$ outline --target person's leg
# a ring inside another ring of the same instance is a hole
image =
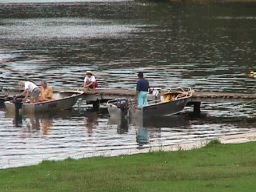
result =
[[[147,106],[148,105],[147,96],[147,92],[141,92],[142,96],[142,107]]]
[[[138,106],[139,108],[143,108],[143,107],[148,105],[148,93],[146,92],[141,92],[143,91],[139,92],[138,99]]]
[[[140,91],[138,95],[138,108],[142,108],[143,106],[144,98],[143,97],[143,93]]]
[[[35,102],[39,102],[39,97],[41,92],[39,88],[37,88],[33,90],[31,94],[33,104]]]
[[[146,92],[144,92],[143,101],[143,106],[147,106],[148,104],[148,93]]]

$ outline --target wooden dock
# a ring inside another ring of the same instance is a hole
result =
[[[217,92],[194,92],[192,97],[192,101],[202,101],[200,102],[208,101],[212,101],[219,102],[224,101],[222,102],[229,101],[244,101],[255,100],[256,98],[256,94],[251,94],[235,93]]]
[[[200,113],[200,107],[201,103],[206,102],[235,102],[239,101],[244,102],[256,101],[256,94],[231,93],[223,92],[207,92],[195,91],[193,94],[192,98],[189,100],[188,105],[193,105],[194,107],[194,112],[199,113]],[[135,90],[123,89],[98,89],[94,91],[85,91],[83,95],[83,99],[86,100],[87,105],[88,104],[92,104],[94,108],[98,108],[100,104],[100,103],[104,103],[108,101],[109,100],[117,98],[135,98],[136,92]],[[0,106],[4,104],[2,103],[9,98],[13,96],[11,95],[6,95],[0,94]],[[60,91],[75,91],[73,90],[57,90]],[[14,93],[15,91],[11,92]]]
[[[192,97],[187,104],[189,106],[193,106],[193,112],[196,114],[200,114],[201,111],[200,108],[202,102],[238,102],[236,101],[243,102],[250,102],[255,100],[256,103],[256,94],[246,94],[236,93],[214,92],[196,92],[195,90]],[[86,91],[83,96],[86,101],[88,104],[92,104],[94,108],[98,108],[100,104],[100,103],[105,102],[112,99],[119,98],[135,98],[135,94],[136,94],[135,90],[117,89],[100,89],[96,91]]]
[[[256,99],[256,94],[249,94],[237,93],[217,92],[199,92],[195,91],[192,96],[191,101],[204,102],[204,101],[211,102],[239,101],[253,100]],[[92,102],[98,100],[107,100],[116,98],[121,97],[134,98],[136,93],[135,90],[121,89],[99,89],[95,91],[85,91],[84,93],[84,97],[88,102]]]
[[[240,101],[244,101],[255,100],[256,98],[256,93],[254,94],[233,93],[223,92],[210,92],[194,91],[191,101],[205,102],[211,102]],[[120,98],[135,98],[136,93],[135,90],[123,89],[98,89],[94,91],[85,91],[83,96],[86,101],[89,102],[100,101],[104,102],[111,99]],[[11,97],[16,93],[20,93],[20,91],[17,91],[13,90],[7,95],[5,94],[0,92],[0,100],[4,101],[6,98]],[[63,90],[59,89],[56,91],[75,91],[73,90]]]

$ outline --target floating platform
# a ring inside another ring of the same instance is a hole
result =
[[[194,91],[191,100],[192,101],[205,102],[203,101],[212,102],[229,101],[252,100],[256,99],[256,94],[231,93],[225,92],[212,92]],[[123,89],[98,89],[94,91],[84,91],[83,97],[88,103],[96,101],[100,101],[104,102],[108,100],[122,97],[125,98],[135,98],[136,92],[135,90]],[[0,92],[0,101],[4,101],[9,99],[15,95],[16,94],[21,92],[18,90],[13,90],[7,94],[3,93]],[[63,90],[59,89],[56,91],[72,91],[70,90]]]
[[[244,101],[248,102],[256,100],[256,94],[231,93],[225,92],[210,92],[194,91],[194,92],[191,98],[188,102],[187,105],[189,106],[193,105],[194,107],[194,112],[199,113],[200,113],[200,106],[202,102],[227,102],[227,101],[231,102]],[[135,99],[136,94],[136,90],[122,89],[104,89],[100,88],[95,90],[89,91],[84,91],[82,98],[87,101],[85,102],[88,104],[92,104],[94,108],[98,108],[100,105],[100,103],[104,103],[108,101],[109,100],[117,98],[133,98]],[[9,100],[15,95],[15,90],[12,90],[8,95],[0,93],[0,107],[3,106],[4,101]],[[71,91],[69,90],[59,90],[58,88],[58,91]],[[17,89],[16,93],[20,93],[19,89],[18,91]]]
[[[224,101],[231,100],[235,101],[246,100],[252,100],[256,99],[256,94],[249,94],[237,93],[217,92],[208,92],[194,91],[193,95],[192,96],[191,101],[199,101],[197,102],[211,101],[215,102],[216,101]],[[113,99],[118,97],[122,97],[135,98],[136,92],[135,90],[121,89],[98,89],[94,91],[85,91],[84,93],[84,97],[88,102],[92,101],[101,100],[106,100]]]
[[[240,102],[244,102],[244,101],[248,102],[255,100],[256,103],[256,94],[245,94],[237,93],[215,92],[202,92],[194,91],[194,92],[190,100],[188,101],[187,106],[193,106],[193,112],[196,114],[200,114],[201,111],[200,108],[202,102]],[[98,108],[100,104],[112,99],[119,98],[135,98],[136,94],[136,90],[118,89],[98,89],[94,91],[85,91],[83,97],[86,101],[89,104],[93,104],[93,108]]]

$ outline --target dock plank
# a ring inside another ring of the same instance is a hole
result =
[[[223,92],[212,92],[194,91],[193,95],[192,96],[191,101],[201,102],[208,101],[218,102],[225,101],[229,101],[250,100],[256,100],[256,94],[237,93]],[[83,94],[84,99],[92,102],[101,100],[106,101],[106,100],[118,98],[123,97],[134,98],[136,94],[136,90],[126,89],[121,89],[117,88],[113,89],[108,89],[100,88],[102,89],[98,89],[91,91],[84,91],[84,96]],[[21,91],[19,90],[12,90],[12,92],[9,92],[9,95],[4,94],[0,94],[0,98],[2,101],[11,96],[14,96],[11,94],[16,92],[17,93]],[[64,89],[54,89],[57,91],[78,91],[74,89],[72,89],[68,90]],[[81,88],[80,91],[82,91]]]

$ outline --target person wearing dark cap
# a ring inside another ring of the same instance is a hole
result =
[[[139,72],[138,75],[138,79],[136,87],[136,97],[138,104],[138,108],[143,108],[143,107],[148,105],[148,94],[149,84],[148,80],[145,79],[143,73],[144,72]]]

